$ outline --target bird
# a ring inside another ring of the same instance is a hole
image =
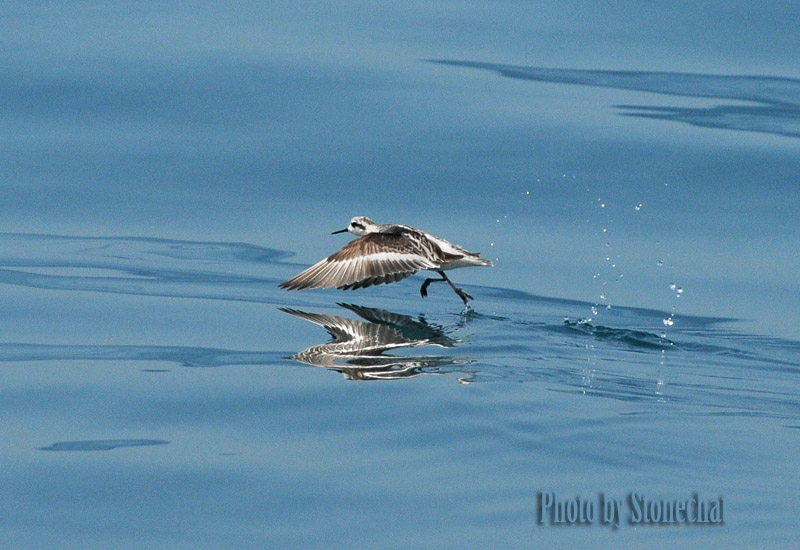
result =
[[[468,299],[475,300],[471,295],[455,285],[445,274],[446,270],[470,266],[491,266],[493,262],[481,257],[479,253],[470,252],[441,238],[416,228],[398,224],[378,224],[366,216],[356,216],[351,219],[347,227],[331,234],[349,232],[359,236],[339,250],[278,286],[286,290],[325,288],[349,289],[353,290],[379,284],[387,284],[404,279],[421,270],[435,271],[441,278],[427,278],[420,288],[421,297],[426,297],[429,285],[434,282],[447,282],[468,308]]]

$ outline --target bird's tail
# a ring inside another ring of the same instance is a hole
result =
[[[491,261],[487,259],[480,257],[480,253],[475,253],[470,259],[475,263],[472,265],[481,266],[491,266],[493,265]]]

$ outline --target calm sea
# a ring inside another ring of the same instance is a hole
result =
[[[800,297],[800,70],[799,5],[789,2],[599,6],[596,2],[468,3],[139,3],[7,2],[0,25],[0,187],[0,439],[0,545],[4,548],[675,548],[790,548],[799,537]],[[276,285],[348,242],[345,235],[330,236],[356,215],[423,228],[491,258],[494,268],[452,271],[452,278],[476,298],[469,312],[444,284],[419,297],[420,276],[366,290],[283,292]],[[722,523],[639,522],[635,512],[640,498],[660,517],[680,504],[719,504]],[[596,512],[593,520],[558,523],[544,504],[551,496],[562,508]],[[602,517],[608,501],[619,501],[619,525]],[[357,347],[348,334],[361,334],[372,348]]]

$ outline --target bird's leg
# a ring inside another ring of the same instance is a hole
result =
[[[427,279],[423,284],[420,290],[423,297],[427,295],[427,286],[432,282],[442,281],[446,281],[456,293],[462,300],[467,308],[468,306],[467,299],[474,299],[473,297],[462,289],[455,286],[445,274],[441,269],[436,271],[441,275],[442,279]]]
[[[467,299],[475,299],[471,295],[464,291],[460,288],[455,286],[445,274],[444,271],[439,270],[438,272],[443,278],[451,287],[462,300],[467,308],[468,306]]]
[[[420,289],[420,293],[422,297],[427,297],[427,289],[431,282],[443,282],[447,280],[446,278],[434,279],[436,278],[427,278],[423,283]]]

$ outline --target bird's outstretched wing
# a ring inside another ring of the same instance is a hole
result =
[[[354,240],[338,251],[292,278],[279,285],[281,289],[292,290],[322,288],[355,289],[383,283],[388,284],[405,278],[422,269],[434,269],[439,266],[424,254],[424,250],[415,242],[410,240],[400,233],[370,233]]]

